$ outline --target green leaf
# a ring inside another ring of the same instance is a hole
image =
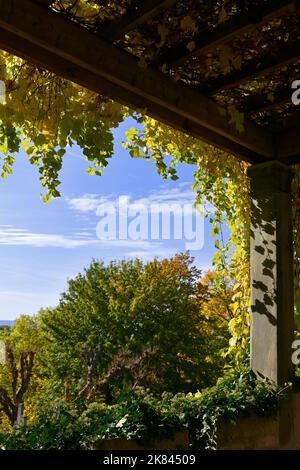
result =
[[[126,130],[125,136],[126,134],[126,139],[130,142],[134,142],[137,137],[138,137],[138,133],[137,129],[133,128],[132,128],[127,131]]]

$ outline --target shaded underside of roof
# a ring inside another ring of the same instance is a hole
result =
[[[115,1],[107,0],[33,0],[46,10],[50,9],[58,15],[90,32],[96,37],[135,57],[141,70],[145,74],[149,71],[157,71],[172,83],[184,90],[190,89],[194,96],[202,96],[234,114],[235,121],[244,120],[245,126],[251,123],[274,138],[275,148],[281,140],[290,149],[286,151],[286,161],[290,163],[298,162],[300,153],[300,106],[292,102],[292,83],[300,78],[300,2],[283,0],[238,0],[234,1],[222,0],[124,0]]]
[[[298,126],[300,122],[300,107],[293,105],[291,98],[291,85],[294,80],[300,80],[300,3],[288,1],[232,1],[226,2],[213,0],[143,1],[126,0],[115,2],[99,0],[92,1],[95,11],[86,17],[81,17],[74,1],[51,2],[46,0],[44,3],[50,4],[62,14],[67,16],[140,58],[143,66],[157,66],[177,82],[182,81],[224,105],[234,105],[252,120],[269,129],[277,131]]]

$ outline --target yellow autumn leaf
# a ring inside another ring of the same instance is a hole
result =
[[[162,47],[164,44],[166,40],[166,38],[169,32],[169,29],[163,24],[158,24],[158,33],[160,36],[160,41],[157,45],[158,48]]]
[[[232,124],[234,124],[239,133],[244,131],[244,114],[239,111],[238,110],[235,106],[231,106],[228,108],[229,116],[230,114],[230,119],[229,123]]]
[[[228,15],[224,7],[225,6],[223,6],[220,12],[219,17],[218,19],[219,23],[223,23],[224,22],[228,19]]]
[[[138,62],[139,67],[141,67],[143,69],[147,68],[147,63],[144,56],[141,56],[139,60],[139,64]]]
[[[186,46],[186,47],[191,53],[194,49],[195,51],[196,45],[194,41],[190,41]]]
[[[198,29],[194,20],[189,16],[185,16],[185,17],[181,19],[180,24],[181,29],[184,31],[197,32],[198,30]]]
[[[180,80],[180,75],[176,72],[175,71],[174,78],[175,83],[176,82]]]
[[[223,46],[220,51],[219,58],[221,66],[225,74],[226,73],[230,71],[230,66],[233,54],[232,49],[228,46]]]
[[[240,55],[237,55],[237,56],[233,58],[231,62],[234,68],[237,69],[241,69],[242,63],[242,59]]]

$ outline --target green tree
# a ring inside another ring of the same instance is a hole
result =
[[[44,398],[44,389],[48,379],[44,373],[46,367],[42,366],[44,357],[43,353],[47,344],[41,328],[39,316],[34,316],[22,315],[16,319],[13,326],[9,329],[0,332],[0,340],[4,343],[7,353],[7,359],[6,363],[0,365],[0,385],[6,394],[11,395],[11,390],[13,386],[17,389],[19,384],[22,379],[21,368],[26,369],[26,362],[32,357],[32,364],[26,385],[26,389],[22,395],[20,402],[24,404],[26,417],[30,423],[35,417],[36,413],[36,409],[39,405],[42,395]],[[18,403],[16,393],[12,393],[15,403],[12,400],[12,405],[16,405],[10,421],[14,422]],[[17,370],[19,376],[14,386],[12,382],[12,379]],[[6,423],[3,411],[0,414],[0,423]]]
[[[58,308],[41,313],[41,323],[47,342],[47,372],[52,382],[62,391],[62,386],[72,388],[74,395],[84,386],[87,366],[86,355],[98,351],[96,364],[93,365],[94,381],[99,380],[120,362],[120,356],[136,364],[137,357],[144,354],[147,347],[152,353],[145,370],[133,377],[129,365],[121,376],[111,384],[113,390],[136,384],[150,386],[155,390],[186,391],[202,388],[214,382],[222,370],[223,362],[219,353],[224,346],[224,340],[218,345],[210,343],[212,329],[207,326],[212,320],[199,309],[198,284],[201,272],[192,265],[193,259],[187,254],[179,254],[170,259],[156,260],[146,263],[138,259],[129,261],[112,262],[107,265],[94,260],[84,273],[69,281],[68,290],[62,295]],[[223,326],[225,338],[228,324]],[[212,357],[219,356],[215,362]]]

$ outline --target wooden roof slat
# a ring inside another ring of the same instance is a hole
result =
[[[158,14],[161,9],[170,7],[178,0],[148,0],[140,2],[139,6],[133,9],[129,9],[127,13],[114,21],[110,23],[100,31],[101,35],[111,40],[116,40],[118,39],[131,30],[142,24],[152,17]]]
[[[269,74],[292,63],[295,63],[300,60],[300,40],[291,45],[282,47],[279,50],[273,49],[273,53],[269,53],[260,59],[259,63],[252,62],[247,64],[240,70],[236,70],[226,75],[210,81],[206,88],[206,85],[199,87],[203,92],[205,88],[212,94],[225,90],[231,89],[250,82],[251,81],[255,80],[263,75]]]
[[[246,13],[242,12],[235,15],[225,22],[220,24],[211,30],[205,31],[197,35],[192,38],[195,44],[195,49],[189,52],[187,46],[191,39],[188,40],[171,48],[156,59],[155,63],[160,64],[166,64],[176,66],[181,64],[191,57],[195,57],[203,53],[205,53],[224,43],[229,41],[236,37],[247,33],[256,28],[261,24],[271,19],[275,16],[291,11],[295,8],[295,2],[288,0],[273,0],[263,6],[261,10],[257,11],[254,18],[249,17]]]
[[[243,101],[240,107],[241,110],[248,115],[263,112],[270,111],[275,108],[286,104],[291,103],[291,97],[293,91],[289,85],[284,88],[279,90],[274,93],[270,92],[273,97],[273,100],[268,99],[268,93],[258,95],[250,96]]]
[[[287,93],[286,97],[281,100],[277,101],[274,101],[272,104],[271,102],[267,104],[263,105],[256,110],[253,111],[256,113],[260,112],[261,113],[266,112],[270,112],[275,109],[281,106],[284,106],[291,103],[291,94],[289,94]],[[252,110],[250,114],[254,114]]]
[[[197,137],[236,154],[245,155],[249,160],[249,153],[269,159],[274,157],[274,142],[273,135],[248,120],[245,124],[245,132],[239,133],[233,124],[229,124],[229,118],[217,104],[187,86],[172,82],[168,76],[150,68],[142,69],[139,65],[137,59],[130,54],[107,42],[59,15],[36,4],[29,0],[11,0],[9,6],[6,0],[0,0],[0,28],[44,51],[40,61],[45,68],[55,65],[57,75],[63,75],[62,60],[66,61],[75,71],[73,80],[76,81],[76,73],[87,73],[99,78],[99,83],[109,83],[112,97],[132,107],[147,108],[147,113],[159,120],[163,120],[169,125],[189,133],[189,127],[196,129]],[[9,51],[21,56],[18,43]],[[79,84],[89,87],[89,81],[83,79]],[[34,53],[27,48],[28,59]],[[5,48],[5,37],[3,37],[3,48]]]

